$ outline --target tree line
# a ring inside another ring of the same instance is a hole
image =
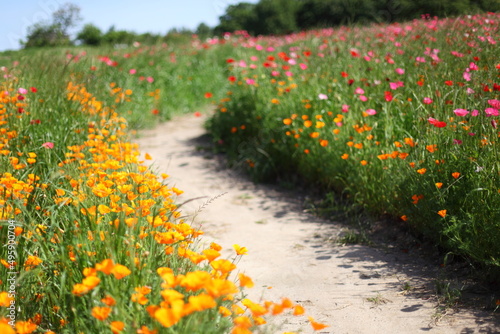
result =
[[[87,22],[72,40],[69,31],[81,21],[80,8],[74,4],[66,3],[53,13],[51,22],[40,22],[29,28],[26,41],[21,42],[25,48],[55,46],[64,46],[78,44],[86,45],[121,44],[129,45],[135,42],[150,44],[188,38],[195,33],[202,38],[222,35],[227,32],[246,30],[250,35],[280,35],[310,29],[339,26],[348,24],[387,23],[409,20],[426,16],[446,17],[487,11],[496,12],[500,10],[500,1],[496,0],[261,0],[255,4],[244,2],[228,6],[223,15],[219,17],[219,24],[213,28],[201,22],[195,30],[182,28],[169,30],[166,34],[138,33],[124,30],[116,30],[113,26],[105,32],[93,24]]]
[[[279,35],[304,30],[317,28],[332,27],[349,24],[364,24],[373,22],[384,23],[399,22],[419,18],[423,15],[429,16],[448,17],[487,11],[495,12],[500,10],[500,1],[496,0],[261,0],[256,4],[245,2],[228,6],[224,15],[220,17],[220,24],[214,28],[215,35],[228,31],[246,30],[250,35],[268,35],[272,34]]]

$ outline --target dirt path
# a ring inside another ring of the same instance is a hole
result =
[[[306,307],[306,312],[320,322],[332,325],[319,333],[368,333],[372,334],[409,333],[500,333],[500,327],[489,312],[458,311],[436,320],[436,299],[433,289],[437,267],[400,250],[378,249],[360,245],[341,245],[324,240],[339,236],[341,227],[303,212],[300,196],[283,192],[271,187],[254,184],[222,166],[218,158],[199,148],[210,144],[202,125],[206,117],[186,116],[179,117],[152,130],[144,131],[138,141],[141,152],[151,154],[158,171],[171,175],[169,183],[185,191],[181,198],[185,200],[206,196],[188,203],[182,210],[187,214],[196,215],[194,224],[200,224],[205,233],[204,242],[215,241],[223,246],[227,257],[234,254],[232,244],[248,247],[249,251],[238,264],[238,268],[254,279],[256,286],[248,291],[251,298],[278,301],[284,296]],[[304,317],[290,317],[282,318],[282,328],[275,332],[294,331],[313,332]]]

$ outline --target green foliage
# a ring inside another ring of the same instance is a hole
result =
[[[339,26],[345,24],[363,24],[373,22],[380,22],[384,23],[395,22],[418,18],[424,15],[443,17],[455,16],[465,14],[471,14],[483,11],[495,12],[500,10],[500,2],[492,0],[446,0],[440,1],[418,0],[413,1],[407,0],[384,0],[380,1],[374,0],[261,0],[257,4],[243,3],[228,6],[224,15],[220,17],[220,23],[214,31],[218,34],[240,30],[245,30],[252,35],[280,35],[307,29]]]
[[[255,29],[255,34],[260,35],[258,34],[266,35],[271,34],[282,35],[296,31],[298,29],[295,18],[296,12],[298,8],[298,4],[296,1],[284,0],[261,0],[255,8],[256,15],[258,23]]]
[[[39,22],[28,28],[27,40],[22,43],[25,48],[38,47],[49,47],[71,45],[72,43],[69,36],[69,29],[74,26],[80,19],[80,8],[76,5],[67,3],[63,5],[56,11],[52,15],[52,22],[49,23],[45,22]]]
[[[200,38],[200,39],[204,39],[212,35],[213,31],[212,30],[208,25],[204,23],[200,23],[196,29],[195,32]]]
[[[82,29],[77,35],[77,40],[81,42],[84,45],[92,45],[96,46],[101,44],[103,39],[103,34],[101,30],[96,26],[92,24],[86,24]]]
[[[256,5],[250,3],[242,2],[235,5],[229,5],[226,10],[225,14],[219,18],[220,24],[213,29],[216,34],[222,34],[226,32],[232,32],[240,30],[245,30],[252,33],[256,31],[257,20],[256,11],[255,12]]]
[[[27,39],[23,44],[24,48],[41,47],[49,47],[71,45],[71,42],[68,36],[64,34],[58,26],[39,23],[29,28],[28,32]]]

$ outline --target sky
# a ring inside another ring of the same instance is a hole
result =
[[[186,28],[194,30],[202,22],[213,28],[219,23],[218,18],[223,15],[227,6],[241,2],[257,3],[258,0],[114,0],[22,0],[18,1],[0,0],[0,51],[11,50],[16,50],[20,48],[19,40],[26,38],[28,28],[38,22],[51,20],[51,14],[65,3],[70,2],[81,8],[81,15],[83,19],[73,31],[78,31],[87,23],[91,23],[97,26],[104,32],[114,25],[117,30],[127,30],[139,33],[147,32],[165,34],[172,28]]]

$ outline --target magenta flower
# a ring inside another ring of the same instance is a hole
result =
[[[477,70],[475,71],[479,70],[479,68],[474,62],[471,62],[469,65],[469,69],[472,70]]]
[[[398,88],[399,87],[397,83],[391,82],[388,84],[390,85],[390,89],[393,89],[394,90]]]
[[[129,71],[129,75],[130,74],[132,75],[136,73],[136,69],[130,69]]]
[[[488,104],[492,107],[498,109],[500,109],[500,100],[492,99],[490,100],[488,100]]]
[[[468,113],[469,115],[469,111],[465,109],[456,109],[453,111],[457,116],[461,116],[462,117],[467,115]]]
[[[360,95],[359,98],[361,101],[365,102],[369,99],[364,95]]]
[[[423,103],[426,104],[432,104],[433,102],[434,101],[430,98],[429,97],[425,97],[424,99],[423,97]]]
[[[49,149],[52,149],[54,147],[54,143],[50,142],[46,142],[42,144],[42,147]]]
[[[154,78],[150,76],[145,79],[150,83],[154,82]]]
[[[499,116],[499,110],[495,108],[487,108],[486,107],[485,112],[488,116]]]
[[[464,72],[463,75],[464,80],[469,81],[471,81],[471,74],[468,72]]]
[[[300,63],[299,65],[302,70],[303,70],[307,69],[307,65],[303,63]]]
[[[343,104],[342,107],[341,111],[345,113],[347,113],[349,110],[350,106],[345,104]]]
[[[472,111],[471,116],[478,116],[479,112],[479,111],[475,109],[475,110]]]
[[[360,94],[358,95],[364,94],[364,90],[362,88],[358,87],[357,87],[354,92],[356,93],[354,94]]]
[[[405,70],[400,68],[396,68],[395,71],[397,74],[402,75],[405,73]]]
[[[255,80],[251,79],[247,79],[246,82],[248,85],[254,85],[255,84]]]

